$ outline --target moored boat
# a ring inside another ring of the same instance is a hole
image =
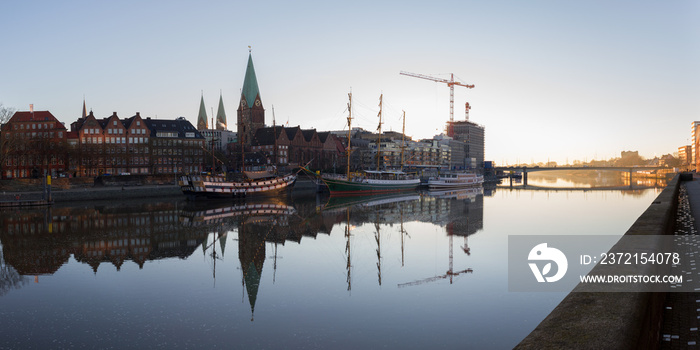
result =
[[[289,175],[279,176],[274,175],[267,177],[262,177],[254,180],[242,181],[228,181],[224,176],[218,175],[184,175],[180,176],[178,183],[183,193],[192,199],[197,197],[214,198],[229,198],[246,197],[250,195],[258,195],[273,194],[290,188],[296,181],[296,174],[287,174]]]
[[[319,179],[327,186],[331,196],[338,196],[361,195],[393,193],[416,190],[420,185],[420,178],[414,175],[408,174],[402,171],[384,170],[364,170],[359,173],[351,174],[350,167],[351,141],[352,99],[352,95],[350,92],[348,107],[348,133],[347,137],[348,143],[346,148],[347,166],[346,175],[325,174],[321,175],[312,171],[303,166],[302,169]],[[383,95],[380,95],[379,127],[378,132],[379,137],[377,141],[377,164],[376,169],[382,169],[381,158],[380,144],[381,138],[381,125],[382,105]],[[403,144],[402,150],[401,162],[403,166]]]
[[[447,173],[441,174],[436,177],[432,177],[428,180],[427,184],[430,190],[443,190],[459,188],[464,188],[474,186],[482,185],[484,180],[482,175],[466,172],[459,173]]]
[[[319,178],[327,185],[331,195],[362,195],[371,194],[390,193],[415,190],[420,184],[420,179],[400,171],[376,171],[364,170],[361,175],[348,177],[346,176],[336,176],[325,174]]]

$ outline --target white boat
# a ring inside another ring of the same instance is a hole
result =
[[[461,172],[459,173],[447,173],[441,174],[436,177],[431,177],[427,183],[430,190],[443,190],[459,188],[463,188],[482,185],[484,180],[482,175],[478,175],[473,173]]]
[[[245,197],[252,195],[259,195],[274,194],[290,187],[296,182],[296,173],[283,176],[276,176],[246,181],[227,181],[224,176],[196,175],[186,175],[180,176],[178,183],[184,194],[192,198],[202,196],[209,198],[222,198]]]

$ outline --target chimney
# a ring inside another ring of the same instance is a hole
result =
[[[140,117],[140,112],[136,112],[136,116]]]

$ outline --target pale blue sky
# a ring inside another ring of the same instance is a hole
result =
[[[501,163],[555,160],[559,162],[617,156],[621,150],[638,150],[645,158],[672,152],[689,141],[691,121],[700,119],[700,1],[502,1],[298,2],[68,1],[13,1],[0,4],[3,17],[0,38],[4,51],[0,63],[0,103],[26,111],[32,102],[37,110],[49,110],[68,125],[80,116],[83,98],[99,118],[115,112],[126,118],[138,111],[144,116],[170,118],[184,116],[195,124],[202,90],[208,112],[215,111],[221,89],[230,125],[233,129],[250,44],[268,124],[272,123],[272,105],[278,122],[321,130],[344,129],[348,91],[353,90],[357,126],[375,130],[378,96],[385,94],[384,129],[401,130],[400,110],[406,110],[408,135],[424,139],[442,131],[449,116],[449,90],[446,85],[399,75],[402,70],[447,78],[450,72],[464,82],[477,85],[475,89],[455,88],[455,118],[464,118],[464,102],[472,104],[470,119],[486,126],[486,158]]]

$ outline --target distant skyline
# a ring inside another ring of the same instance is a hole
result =
[[[376,131],[379,94],[384,94],[384,130],[401,130],[401,111],[406,110],[406,133],[417,140],[441,133],[449,116],[449,88],[444,84],[398,75],[401,70],[449,79],[449,72],[462,82],[477,85],[473,90],[455,86],[455,120],[464,120],[464,102],[471,103],[470,120],[486,126],[486,159],[500,164],[601,159],[616,157],[624,150],[636,150],[646,158],[676,152],[678,147],[690,143],[690,123],[700,118],[700,1],[627,1],[548,2],[542,1],[329,2],[317,1],[289,2],[266,1],[248,2],[123,1],[115,2],[65,1],[4,2],[0,7],[3,18],[0,34],[5,51],[0,66],[0,104],[20,110],[49,110],[67,126],[81,116],[84,95],[87,107],[100,119],[116,112],[122,119],[140,112],[143,117],[172,118],[183,116],[195,125],[202,93],[208,115],[216,111],[221,90],[229,127],[233,131],[250,45],[268,125],[272,125],[272,106],[278,124],[325,130],[346,129],[347,92],[353,91],[354,125]]]

